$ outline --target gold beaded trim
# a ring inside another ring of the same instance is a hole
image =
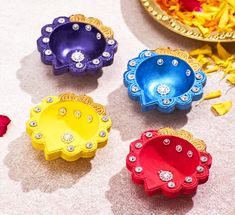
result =
[[[235,40],[235,31],[229,32],[212,32],[209,36],[205,37],[200,31],[199,29],[195,27],[191,27],[182,23],[166,13],[166,11],[162,10],[159,5],[154,1],[156,0],[140,0],[141,3],[149,14],[158,22],[164,26],[178,34],[194,39],[199,40],[211,42],[234,42]]]
[[[95,27],[100,31],[103,33],[104,37],[112,39],[114,35],[114,34],[113,30],[109,27],[103,25],[103,24],[99,19],[91,17],[86,18],[84,15],[80,14],[78,14],[70,16],[70,21],[73,22],[80,22],[84,23],[89,24]]]

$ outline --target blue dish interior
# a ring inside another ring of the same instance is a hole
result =
[[[177,97],[184,94],[189,91],[192,87],[194,83],[195,78],[194,73],[190,66],[184,61],[176,57],[164,55],[159,55],[150,58],[141,63],[137,69],[136,74],[136,80],[141,89],[144,90],[145,98],[149,101],[159,98],[159,96],[166,98]],[[172,62],[176,62],[175,66]]]
[[[91,60],[101,56],[105,49],[106,45],[106,41],[102,33],[97,29],[96,29],[93,25],[91,30],[89,31],[85,29],[86,24],[82,23],[77,23],[79,25],[79,29],[74,31],[72,27],[74,23],[68,23],[63,25],[62,25],[55,29],[52,33],[50,37],[50,41],[49,44],[52,51],[56,56],[57,58],[62,64],[65,63],[68,55],[70,52],[70,54],[75,51],[81,51],[85,56],[87,60]],[[97,33],[101,33],[101,38],[97,40]]]

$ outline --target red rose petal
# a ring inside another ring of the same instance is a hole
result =
[[[182,4],[185,10],[186,9],[188,11],[201,11],[201,6],[200,2],[199,2],[196,0],[181,0]]]
[[[8,124],[12,121],[10,120],[9,117],[2,115],[0,115],[0,137],[1,137],[6,133]]]

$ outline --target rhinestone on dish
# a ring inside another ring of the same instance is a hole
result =
[[[86,142],[86,147],[87,149],[91,149],[93,146],[94,145],[90,142],[88,142],[87,144]]]
[[[138,149],[142,148],[143,144],[142,146],[142,143],[136,143],[135,146],[136,149]]]
[[[185,182],[187,183],[191,183],[193,179],[191,178],[193,177],[188,176],[186,177],[185,178]]]
[[[95,65],[97,65],[101,62],[100,61],[99,59],[95,59],[91,62]]]
[[[79,24],[76,23],[72,25],[73,30],[76,30],[74,31],[79,30]]]
[[[105,122],[109,121],[109,117],[107,116],[102,116],[102,121]]]
[[[160,58],[160,59],[157,60],[157,64],[159,65],[163,65],[164,64],[164,60]]]
[[[129,63],[130,66],[135,66],[136,64],[137,63],[133,60],[132,59]]]
[[[184,95],[180,97],[181,100],[185,102],[188,100],[188,96]]]
[[[108,52],[103,52],[102,56],[108,58],[110,57],[110,53]]]
[[[170,139],[164,139],[163,142],[163,144],[167,146],[168,145],[170,144]]]
[[[84,65],[80,62],[79,62],[75,64],[76,68],[80,69],[83,68]]]
[[[171,100],[170,102],[170,99],[163,99],[162,101],[164,105],[166,105],[170,104]]]
[[[67,145],[67,149],[69,152],[73,152],[75,148],[73,145],[69,145],[68,147]]]
[[[168,184],[167,184],[169,188],[174,188],[175,187],[175,183],[173,182],[168,182]]]
[[[139,166],[135,168],[135,172],[137,173],[141,173],[143,170],[143,168]]]
[[[91,31],[92,29],[91,25],[86,25],[85,28],[87,31]]]
[[[149,51],[147,51],[143,54],[147,57],[153,56],[151,55],[153,54]]]
[[[106,132],[105,131],[101,131],[99,134],[100,137],[105,137],[106,136]]]
[[[163,181],[169,181],[173,179],[173,175],[172,172],[168,171],[166,171],[160,170],[159,173],[159,178]]]
[[[52,51],[49,49],[47,49],[44,51],[45,55],[49,56],[52,55]]]
[[[46,103],[52,103],[53,102],[53,98],[49,97],[48,97],[46,101],[48,102]]]
[[[44,37],[42,40],[43,43],[48,43],[50,41],[48,37]]]
[[[170,89],[167,85],[163,84],[160,84],[157,88],[157,92],[162,95],[166,95],[169,94],[170,90]]]
[[[53,30],[53,28],[48,26],[49,27],[46,27],[45,31],[49,33],[51,33]]]
[[[193,155],[193,153],[190,149],[187,153],[187,155],[190,159]]]
[[[174,59],[173,61],[172,59],[172,65],[174,66],[178,66],[178,60]]]
[[[61,25],[62,24],[65,22],[65,19],[63,18],[59,18],[58,21]]]
[[[41,139],[42,138],[42,134],[41,133],[37,133],[36,135],[35,133],[35,138],[37,139]]]
[[[134,80],[135,79],[135,75],[133,74],[129,74],[128,77],[129,80]]]
[[[36,121],[32,121],[29,123],[31,127],[36,127],[37,126],[37,122]]]
[[[199,88],[195,86],[192,88],[193,93],[194,92],[195,93],[199,92]]]
[[[70,133],[67,132],[63,134],[61,138],[63,142],[67,143],[71,143],[74,139],[73,135]]]
[[[178,152],[182,152],[182,146],[181,145],[177,145],[176,148],[177,153]]]
[[[202,79],[202,75],[199,73],[198,73],[194,76],[196,76],[196,79],[201,80]]]
[[[202,173],[204,171],[204,167],[200,166],[197,166],[196,170],[198,171],[196,172]]]
[[[112,39],[109,39],[107,43],[110,45],[114,45],[115,43],[116,42]]]
[[[135,162],[136,161],[136,157],[134,156],[130,156],[129,159],[130,162]]]
[[[93,118],[90,114],[87,118],[88,123],[91,123],[93,120]]]
[[[41,112],[41,108],[38,106],[37,105],[34,109],[34,112],[38,113]]]
[[[98,33],[96,35],[97,40],[100,40],[102,36],[100,35],[102,34]]]
[[[206,161],[207,163],[208,159],[206,156],[201,156],[200,158],[201,162],[205,163]]]
[[[191,75],[191,71],[189,70],[190,69],[186,70],[186,76],[190,76]]]
[[[131,91],[135,93],[139,91],[139,88],[136,86],[132,86]]]
[[[77,111],[74,111],[74,115],[76,118],[80,118],[81,116],[81,112],[79,110],[75,110]]]
[[[59,109],[59,114],[62,116],[66,115],[67,111],[66,108],[62,107]]]
[[[146,132],[145,135],[147,138],[150,138],[154,135],[150,132]]]
[[[72,56],[71,54],[71,59],[75,62],[80,62],[84,60],[85,58],[84,54],[80,51],[75,50],[77,51],[73,52]]]

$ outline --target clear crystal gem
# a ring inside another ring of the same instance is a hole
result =
[[[67,149],[69,152],[73,152],[75,148],[73,145],[69,145],[68,147],[67,145]]]
[[[71,55],[71,59],[75,62],[80,62],[84,60],[85,58],[84,54],[80,51],[76,51]]]
[[[199,73],[196,74],[196,79],[201,80],[202,79],[202,75]]]
[[[173,179],[173,175],[172,172],[168,171],[166,171],[160,170],[159,172],[159,176],[162,181],[169,181]]]
[[[37,133],[36,135],[35,133],[35,138],[37,139],[41,139],[42,138],[42,134],[41,133]]]
[[[162,59],[158,59],[157,62],[158,65],[163,65],[164,64],[164,60]]]
[[[74,139],[73,135],[72,134],[67,132],[68,133],[64,133],[62,136],[62,138],[61,138],[63,142],[69,143],[73,141]]]
[[[102,34],[98,33],[97,32],[96,37],[99,41],[100,40],[102,36],[100,35]]]
[[[116,42],[112,39],[109,39],[108,42],[109,45],[114,45],[115,43]]]
[[[139,149],[142,148],[143,144],[142,146],[142,143],[136,143],[135,146],[135,148]]]
[[[132,59],[129,63],[130,66],[135,66],[136,64],[137,63],[133,60]]]
[[[60,24],[64,23],[65,21],[65,19],[63,18],[59,18],[58,21]]]
[[[206,161],[207,163],[208,159],[206,156],[201,156],[200,158],[201,162],[205,163]]]
[[[166,95],[169,94],[170,90],[170,89],[167,85],[163,84],[160,84],[157,88],[157,92],[162,95]]]
[[[172,59],[172,65],[174,66],[178,66],[178,60],[174,59],[173,61]]]
[[[150,138],[154,135],[150,132],[146,132],[145,135],[147,138]]]
[[[144,55],[147,57],[150,57],[152,55],[150,51],[146,51]]]
[[[192,181],[192,177],[188,176],[186,177],[185,178],[185,182],[187,183],[191,183]]]
[[[162,101],[164,105],[166,105],[170,104],[171,101],[168,99],[163,99]]]
[[[34,109],[34,112],[38,113],[41,112],[41,108],[38,106],[37,105]]]
[[[101,131],[99,134],[100,137],[105,137],[106,136],[106,132],[105,131]]]
[[[193,155],[193,153],[190,149],[187,153],[187,156],[191,158]]]
[[[35,121],[31,121],[30,124],[31,127],[36,127],[37,126],[37,122]]]
[[[205,169],[201,166],[199,166],[196,168],[197,172],[202,173],[204,170]]]
[[[136,167],[135,170],[135,172],[140,173],[143,171],[143,168],[139,166],[140,167]]]
[[[63,107],[59,109],[59,114],[62,116],[66,115],[67,111],[66,108]]]
[[[78,30],[79,28],[79,24],[76,23],[72,25],[73,30]]]
[[[87,118],[88,123],[91,123],[93,120],[93,118],[90,114]]]
[[[80,62],[79,62],[75,64],[76,68],[80,68],[79,69],[83,68],[84,65]]]
[[[102,116],[102,121],[105,122],[109,121],[109,117],[107,116]]]
[[[136,86],[132,86],[131,91],[134,92],[134,93],[139,91],[139,88]]]
[[[135,75],[133,74],[129,74],[128,77],[129,80],[134,80],[135,79]]]
[[[53,102],[53,98],[49,97],[48,97],[46,101],[48,102],[46,103],[52,103]]]
[[[170,139],[164,139],[163,142],[164,145],[169,145],[170,143]]]
[[[86,142],[86,147],[87,149],[91,149],[93,146],[94,145],[90,142],[88,142],[87,144]]]
[[[175,183],[173,182],[168,182],[168,187],[170,188],[174,188],[175,187]]]
[[[52,55],[52,51],[49,49],[47,49],[44,51],[45,55],[49,56]]]
[[[185,102],[186,101],[188,100],[188,96],[184,95],[180,97],[181,100]]]
[[[53,28],[48,26],[49,27],[46,27],[45,31],[49,33],[51,33],[53,30]]]
[[[191,71],[188,69],[186,72],[186,76],[190,76],[191,75]]]
[[[183,151],[182,150],[182,146],[181,145],[177,145],[176,147],[176,151],[179,152]]]
[[[74,115],[76,118],[80,118],[81,116],[81,112],[79,110],[75,110],[77,111],[74,111]]]
[[[192,88],[192,91],[195,93],[199,92],[199,88],[195,86],[195,87]]]
[[[44,37],[42,40],[43,43],[48,43],[49,42],[49,38],[48,37]]]
[[[95,65],[97,65],[101,62],[100,61],[99,59],[95,59],[91,62]]]
[[[129,159],[130,162],[135,162],[136,161],[136,157],[134,156],[130,156]]]
[[[108,52],[103,52],[102,56],[103,54],[103,57],[109,58],[107,57],[110,57],[110,53]]]
[[[91,31],[92,29],[91,25],[86,25],[85,28],[87,31]]]

